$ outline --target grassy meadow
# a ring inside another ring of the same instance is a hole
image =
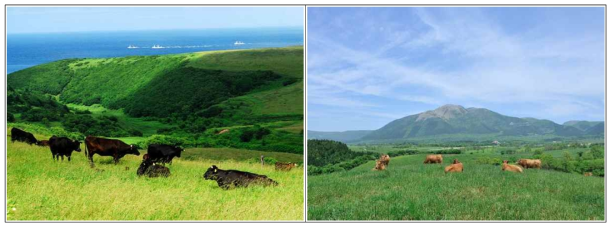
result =
[[[477,158],[484,154],[444,155],[444,164],[423,165],[424,154],[393,157],[386,171],[371,171],[375,164],[371,161],[350,170],[308,177],[308,220],[601,220],[605,220],[604,185],[604,177],[586,177],[580,174],[560,172],[551,170],[527,169],[521,174],[501,171],[500,166],[478,163]],[[450,164],[455,157],[464,164],[464,172],[460,173],[444,174],[444,167]]]
[[[111,157],[94,156],[95,168],[90,168],[83,151],[79,153],[73,152],[72,162],[54,162],[47,147],[32,146],[19,142],[11,143],[9,140],[7,155],[7,221],[30,220],[303,220],[303,168],[299,167],[288,172],[275,171],[272,165],[262,165],[245,160],[262,152],[233,149],[187,149],[182,158],[175,158],[172,165],[167,165],[171,171],[171,176],[167,178],[155,178],[137,177],[136,171],[141,161],[141,156],[126,155],[117,166],[112,163]],[[226,191],[219,188],[215,181],[205,180],[202,175],[213,163],[222,169],[234,169],[266,175],[279,183],[276,187],[256,187],[240,188]],[[298,160],[295,154],[280,153],[271,153],[281,158],[285,154],[287,158]],[[203,157],[193,159],[202,152]],[[209,158],[216,155],[225,157]],[[147,151],[141,150],[142,155]]]

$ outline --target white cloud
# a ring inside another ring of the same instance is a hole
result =
[[[309,31],[308,87],[315,85],[337,90],[333,95],[340,98],[350,98],[357,94],[378,98],[402,100],[430,105],[439,105],[457,101],[465,101],[473,104],[508,103],[530,103],[542,108],[541,113],[556,117],[591,113],[600,114],[605,106],[600,101],[604,96],[604,47],[602,37],[598,34],[581,34],[565,37],[551,35],[538,25],[521,33],[509,34],[478,10],[467,10],[462,13],[445,12],[435,17],[429,10],[415,8],[419,20],[426,29],[408,32],[400,31],[390,31],[390,27],[377,27],[377,31],[383,31],[381,36],[390,35],[377,49],[362,47],[332,39],[330,35]],[[419,53],[434,52],[443,59],[417,59]],[[350,27],[362,28],[360,19]],[[308,95],[310,99],[318,92],[309,90]],[[343,30],[344,26],[339,24],[338,29]],[[401,53],[406,55],[390,55]]]

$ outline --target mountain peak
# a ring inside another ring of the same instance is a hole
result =
[[[420,121],[428,119],[433,117],[437,117],[446,120],[448,120],[455,117],[459,115],[463,115],[467,113],[467,110],[463,107],[459,105],[447,104],[446,104],[434,110],[432,110],[422,113],[417,117],[416,121]]]

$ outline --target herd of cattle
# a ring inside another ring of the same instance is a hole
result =
[[[137,176],[160,177],[168,177],[171,173],[169,168],[165,166],[166,163],[171,164],[174,157],[181,157],[181,153],[185,150],[178,146],[159,144],[150,144],[137,171]],[[266,176],[237,170],[223,170],[214,165],[207,170],[203,176],[206,180],[212,180],[216,181],[219,187],[225,189],[236,187],[245,187],[252,185],[274,186],[279,184]],[[81,152],[81,142],[64,137],[59,137],[53,136],[47,140],[42,140],[38,141],[33,134],[17,128],[11,128],[11,142],[18,141],[41,146],[48,146],[51,152],[54,161],[61,159],[63,162],[65,155],[70,162],[72,151]],[[140,155],[137,146],[127,144],[120,140],[89,136],[85,138],[85,155],[88,159],[92,168],[94,168],[93,155],[97,154],[101,156],[111,156],[116,165],[126,154]],[[277,162],[275,166],[276,170],[287,171],[298,165],[293,163],[287,163]]]
[[[508,160],[504,160],[502,166],[502,171],[509,171],[514,172],[523,173],[523,168],[536,168],[540,169],[542,163],[540,159],[521,159],[517,161],[518,165],[514,165],[508,164]],[[453,163],[445,167],[444,171],[445,173],[454,172],[463,172],[463,164],[458,159],[454,159]],[[376,161],[376,165],[374,169],[378,171],[385,170],[388,165],[389,165],[390,159],[389,155],[381,155],[381,157]],[[443,163],[443,158],[441,154],[433,155],[427,155],[423,163],[426,164],[439,164]],[[585,175],[588,176],[588,174]]]

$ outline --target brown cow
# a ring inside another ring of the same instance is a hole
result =
[[[116,165],[119,161],[119,159],[123,157],[127,154],[133,154],[139,156],[140,154],[136,146],[127,144],[119,140],[102,138],[90,136],[85,138],[86,149],[85,153],[93,166],[93,155],[98,154],[101,156],[112,156]]]
[[[427,155],[425,161],[424,159],[424,164],[441,163],[443,162],[443,158],[441,154],[436,154],[438,155]]]
[[[275,169],[278,170],[285,171],[289,171],[293,168],[297,166],[297,164],[295,163],[287,162],[289,163],[276,162],[275,165]]]
[[[593,173],[591,172],[586,172],[585,171],[584,176],[593,176]]]
[[[452,172],[463,172],[463,164],[456,159],[454,159],[453,164],[449,165],[450,166],[445,167],[445,173]]]
[[[504,160],[502,166],[502,171],[507,171],[523,173],[523,169],[520,167],[516,165],[510,165],[508,164],[508,160]]]
[[[223,134],[229,132],[229,129],[226,129],[222,130],[220,132],[216,133],[218,135]]]
[[[388,155],[384,154],[386,155],[381,155],[379,159],[377,160],[376,161],[376,165],[374,169],[372,170],[379,170],[377,171],[385,170],[388,165],[390,161],[390,159],[389,155]]]
[[[36,144],[36,145],[41,146],[49,146],[49,141],[47,140],[39,140],[41,141],[37,141]]]
[[[518,164],[525,168],[541,168],[541,160],[539,159],[521,159],[517,161],[517,165]]]

